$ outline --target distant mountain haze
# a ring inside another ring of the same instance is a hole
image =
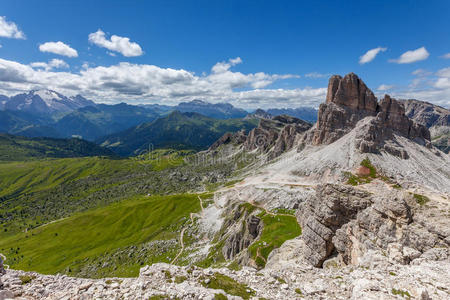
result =
[[[108,104],[98,104],[79,95],[70,97],[65,96],[55,91],[49,90],[33,90],[27,93],[23,93],[10,97],[0,95],[0,132],[19,135],[27,137],[40,137],[69,138],[73,136],[81,137],[87,140],[94,141],[106,136],[118,133],[143,123],[148,123],[175,111],[186,112],[194,112],[213,119],[224,120],[228,119],[261,117],[261,109],[252,114],[243,109],[235,107],[228,103],[211,103],[201,100],[195,100],[188,102],[182,102],[174,106],[155,104],[149,104],[133,105],[122,103],[112,105]],[[315,121],[317,111],[312,108],[299,108],[295,109],[268,109],[266,117],[285,114],[297,117],[311,122]]]
[[[196,150],[202,150],[206,149],[226,132],[236,132],[243,129],[249,131],[258,125],[258,119],[234,119],[220,120],[204,116],[200,114],[191,112],[182,113],[178,111],[175,111],[170,114],[148,123],[144,123],[125,131],[108,136],[96,141],[101,145],[110,149],[122,156],[137,155],[150,149],[155,148],[189,149]]]

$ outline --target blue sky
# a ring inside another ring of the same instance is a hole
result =
[[[243,108],[316,106],[324,100],[328,77],[332,74],[357,73],[378,96],[386,92],[398,97],[417,98],[450,107],[450,1],[167,1],[14,1],[2,0],[0,6],[0,93],[13,94],[33,88],[50,88],[68,94],[81,94],[97,102],[161,103],[170,104],[193,99],[201,99],[213,102],[230,102]],[[372,49],[376,56],[367,55],[363,65],[359,58]]]

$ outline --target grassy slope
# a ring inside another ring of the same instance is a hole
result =
[[[15,136],[7,134],[0,134],[0,161],[18,161],[48,158],[80,157],[89,156],[114,156],[113,152],[105,148],[103,148],[93,143],[78,139],[66,139],[44,138],[28,138],[19,136]]]
[[[0,197],[8,197],[22,193],[28,193],[35,192],[55,187],[64,182],[75,180],[94,175],[104,175],[108,172],[116,172],[120,170],[131,170],[133,166],[132,161],[104,159],[97,157],[91,158],[75,158],[48,160],[44,160],[28,162],[10,162],[0,163]]]
[[[136,159],[123,159],[119,160],[96,157],[57,159],[53,159],[24,162],[0,162],[0,238],[13,234],[26,228],[30,229],[53,220],[68,216],[75,212],[106,205],[129,198],[138,194],[161,194],[177,192],[181,193],[192,189],[196,182],[179,182],[178,178],[168,178],[174,167],[184,165],[182,157],[187,153],[160,151],[153,157],[148,157],[144,160]]]
[[[301,228],[297,221],[295,216],[281,215],[271,215],[266,213],[262,213],[261,217],[264,225],[262,233],[259,239],[249,246],[249,251],[253,259],[254,259],[258,266],[263,267],[265,266],[265,261],[273,250],[280,247],[285,241],[295,238],[301,234]],[[264,257],[264,260],[260,257]]]
[[[22,233],[0,240],[0,249],[8,258],[7,262],[11,267],[26,270],[32,270],[44,273],[54,273],[59,272],[68,267],[75,268],[86,259],[100,256],[104,253],[121,247],[143,243],[155,240],[164,240],[177,238],[181,227],[189,218],[189,214],[200,209],[199,201],[196,194],[184,194],[168,196],[137,196],[125,201],[75,215],[57,222],[36,228],[25,233]],[[120,276],[135,275],[140,265],[133,265],[125,271],[121,269],[112,275]]]

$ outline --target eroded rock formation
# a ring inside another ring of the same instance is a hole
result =
[[[326,184],[318,187],[316,195],[300,205],[297,216],[303,230],[302,238],[306,245],[304,256],[312,265],[320,267],[334,252],[344,264],[358,264],[362,256],[372,250],[378,250],[387,254],[389,258],[397,263],[407,263],[436,247],[440,247],[448,249],[450,233],[445,224],[434,218],[422,217],[426,210],[416,209],[415,214],[418,222],[414,222],[414,205],[410,195],[406,195],[402,192],[391,190],[383,193],[373,194],[348,186]]]
[[[232,143],[238,145],[243,145],[243,148],[247,151],[257,150],[263,153],[269,153],[268,158],[272,159],[293,148],[298,134],[302,134],[311,128],[311,124],[297,118],[285,115],[273,117],[273,119],[261,119],[258,126],[249,132],[247,136],[241,131],[234,134],[228,133],[223,136],[210,147],[209,150],[215,150],[220,147],[220,145]]]
[[[429,145],[430,135],[428,130],[425,126],[415,123],[405,115],[405,109],[403,104],[387,95],[383,99],[378,102],[374,94],[357,75],[351,73],[343,77],[335,75],[330,78],[326,102],[320,105],[318,116],[318,121],[312,136],[312,143],[316,145],[332,143],[351,131],[359,121],[367,117],[373,118],[359,135],[359,140],[357,146],[362,152],[368,152],[375,153],[381,150],[385,150],[395,155],[407,158],[407,154],[403,153],[397,149],[393,149],[392,146],[385,146],[384,140],[392,139],[394,133],[413,140],[424,145]]]

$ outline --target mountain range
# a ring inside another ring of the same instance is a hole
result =
[[[57,112],[68,112],[83,107],[96,105],[93,101],[86,99],[80,95],[78,95],[71,97],[67,97],[55,91],[43,89],[45,90],[33,90],[29,92],[16,95],[9,98],[5,96],[2,96],[0,101],[2,101],[4,110],[21,111],[36,114],[49,114]]]
[[[0,96],[1,109],[0,114],[0,132],[27,137],[77,138],[104,143],[124,155],[130,155],[141,149],[143,145],[152,144],[159,147],[173,145],[179,149],[183,144],[190,149],[204,149],[211,145],[217,137],[216,131],[205,140],[197,139],[192,143],[188,143],[182,138],[178,139],[168,138],[172,141],[163,142],[161,136],[152,141],[143,139],[155,138],[157,129],[149,124],[157,119],[162,118],[157,124],[165,128],[162,123],[168,123],[178,122],[173,119],[164,117],[175,111],[190,113],[197,113],[190,116],[190,120],[197,118],[200,123],[204,121],[202,116],[217,120],[237,119],[241,118],[250,120],[256,118],[271,119],[278,115],[289,115],[314,124],[317,119],[317,109],[305,107],[298,108],[258,110],[251,113],[227,103],[212,104],[201,100],[194,100],[190,102],[183,102],[175,106],[171,106],[155,104],[143,105],[131,105],[123,103],[113,105],[103,104],[97,104],[79,95],[72,97],[67,97],[57,92],[49,90],[34,90],[29,92],[10,97]],[[449,120],[449,111],[439,106],[417,100],[402,100],[408,116],[419,123],[424,125],[430,129],[433,144],[448,153],[450,149],[449,142],[450,131]],[[243,128],[229,127],[236,130],[249,128],[246,124]],[[133,137],[141,141],[132,141]],[[152,131],[145,134],[145,130]],[[123,134],[130,134],[127,138]],[[183,120],[177,119],[183,124]],[[209,124],[207,128],[212,129]]]
[[[151,122],[141,124],[124,131],[104,137],[96,141],[99,144],[112,150],[116,153],[123,156],[137,155],[142,152],[160,148],[185,149],[200,150],[207,149],[209,146],[226,132],[236,132],[242,130],[249,131],[258,125],[258,119],[231,119],[223,120],[207,117],[194,112],[184,112],[174,111],[168,115],[157,119]]]

